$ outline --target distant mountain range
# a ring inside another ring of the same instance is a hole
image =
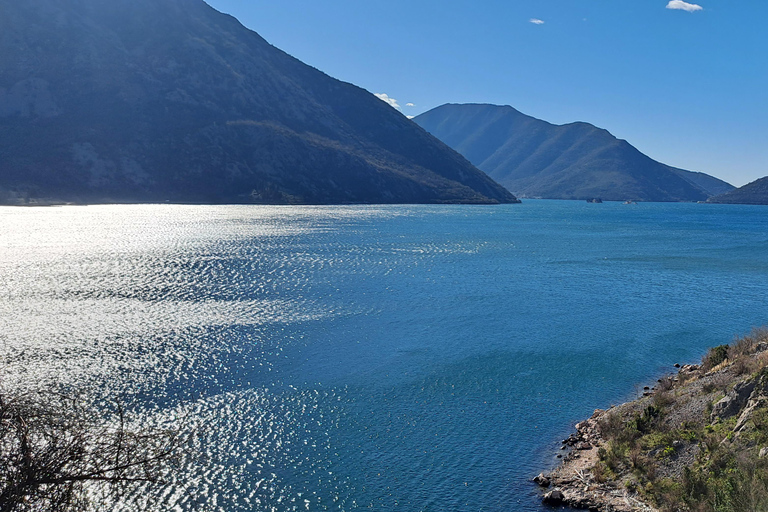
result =
[[[479,104],[449,104],[438,107],[415,118],[415,122],[466,157],[471,162],[520,197],[563,199],[586,199],[654,201],[701,201],[734,189],[730,184],[706,174],[674,168],[651,159],[623,140],[618,139],[605,130],[584,122],[556,125],[523,114],[511,107]]]
[[[768,205],[768,177],[764,177],[727,193],[710,198],[708,202],[714,203],[731,204],[741,204]]]
[[[4,0],[0,6],[0,202],[8,204],[51,201],[84,202],[310,203],[514,203],[516,198],[454,151],[364,89],[334,79],[279,50],[229,16],[219,13],[200,0]]]

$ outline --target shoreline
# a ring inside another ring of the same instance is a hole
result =
[[[711,348],[698,365],[676,365],[677,373],[661,378],[653,388],[645,387],[642,396],[606,410],[596,409],[591,417],[576,424],[574,433],[562,442],[563,461],[551,471],[541,473],[532,480],[540,487],[542,503],[553,507],[604,512],[732,511],[737,512],[768,509],[768,443],[768,329],[762,327],[730,344]]]
[[[578,510],[588,510],[602,512],[659,512],[635,492],[631,492],[615,482],[599,482],[592,471],[600,460],[600,448],[605,449],[607,442],[601,434],[600,424],[608,414],[624,409],[639,407],[653,395],[647,395],[607,409],[596,409],[591,417],[576,424],[574,433],[562,442],[561,450],[566,452],[558,466],[547,473],[541,473],[532,480],[544,491],[541,498],[543,504],[558,507],[566,507]]]

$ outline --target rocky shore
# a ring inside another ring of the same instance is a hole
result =
[[[540,474],[533,479],[542,489],[542,500],[546,505],[604,512],[727,512],[768,510],[768,329],[759,329],[729,345],[724,345],[710,350],[699,365],[676,365],[677,373],[659,380],[654,388],[646,388],[638,399],[606,410],[596,410],[590,418],[577,424],[576,431],[562,442],[563,463],[549,474]]]
[[[576,425],[576,432],[563,441],[562,449],[569,452],[563,457],[563,464],[548,474],[539,474],[533,481],[546,490],[542,497],[543,503],[557,507],[566,506],[571,508],[604,512],[656,512],[655,508],[644,502],[641,497],[618,484],[610,481],[599,482],[593,472],[600,459],[598,450],[606,444],[601,434],[600,422],[608,411],[597,409],[590,418]],[[626,407],[631,404],[625,404],[619,407]]]

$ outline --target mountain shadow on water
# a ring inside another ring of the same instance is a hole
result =
[[[215,11],[201,0],[28,0],[0,3],[0,203],[48,202],[309,203],[516,203],[516,198],[454,151],[367,91],[330,77],[275,48],[232,17]]]
[[[466,157],[470,161],[518,196],[557,199],[587,199],[597,197],[607,200],[673,201],[701,201],[734,188],[728,183],[703,173],[686,171],[662,164],[643,154],[626,141],[618,139],[605,130],[583,122],[555,125],[523,114],[511,107],[479,104],[449,104],[438,107],[415,118],[415,122]]]

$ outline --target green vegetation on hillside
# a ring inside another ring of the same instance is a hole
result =
[[[613,409],[602,416],[599,425],[604,443],[599,450],[599,462],[591,469],[595,479],[601,483],[613,481],[658,507],[663,512],[687,511],[696,512],[752,512],[768,510],[768,329],[758,329],[731,344],[713,348],[704,356],[701,366],[684,366],[677,376],[662,379],[654,392],[642,399]]]

